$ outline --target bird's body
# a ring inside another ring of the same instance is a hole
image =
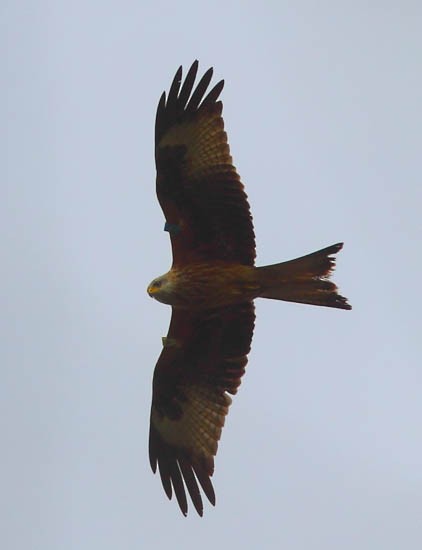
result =
[[[148,288],[148,293],[157,300],[175,308],[196,311],[214,309],[242,303],[261,297],[278,299],[346,309],[351,309],[345,299],[336,293],[337,287],[327,277],[334,265],[334,260],[328,256],[335,253],[343,247],[340,243],[295,260],[258,268],[251,266],[219,261],[212,263],[194,263],[181,267],[172,268],[169,272],[153,281]]]
[[[157,280],[163,282],[157,287],[152,283],[148,289],[150,295],[160,301],[179,309],[198,310],[205,310],[218,308],[236,304],[256,298],[259,286],[254,268],[249,266],[219,262],[214,264],[200,263],[190,264],[183,268],[174,268]]]
[[[157,195],[166,219],[165,229],[170,233],[174,263],[168,273],[153,280],[148,289],[148,294],[161,302],[172,306],[172,317],[167,337],[163,339],[163,348],[154,373],[149,446],[151,467],[155,473],[158,464],[164,490],[170,499],[174,491],[183,514],[187,513],[186,487],[198,513],[202,516],[203,508],[199,485],[211,503],[215,504],[215,495],[211,480],[218,443],[231,400],[228,394],[235,394],[245,370],[255,322],[254,300],[259,297],[346,309],[352,309],[345,298],[338,294],[336,285],[328,279],[334,266],[334,256],[343,246],[339,243],[293,260],[262,267],[255,267],[255,238],[249,204],[238,174],[233,166],[223,122],[221,101],[217,101],[223,87],[223,81],[217,83],[206,96],[213,70],[208,70],[194,89],[198,65],[197,61],[191,66],[182,85],[182,68],[178,69],[167,98],[163,93],[157,109],[156,134]]]

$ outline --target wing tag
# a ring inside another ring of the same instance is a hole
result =
[[[180,226],[176,224],[172,224],[168,222],[165,222],[164,229],[164,231],[166,231],[172,234],[176,235],[181,231],[181,227]]]

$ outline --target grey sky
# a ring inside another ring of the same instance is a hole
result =
[[[274,548],[331,550],[418,549],[422,546],[421,253],[421,5],[417,2],[212,2],[181,2],[3,2],[0,11],[2,54],[1,119],[7,122],[1,145],[2,193],[0,224],[3,237],[1,297],[1,448],[0,547],[10,550],[95,550],[153,548]],[[265,301],[257,302],[257,324],[247,372],[227,420],[216,462],[217,507],[206,506],[203,520],[191,513],[186,520],[164,494],[158,477],[149,470],[147,446],[152,373],[170,317],[170,310],[147,297],[146,283],[169,268],[172,253],[154,190],[153,127],[157,101],[181,63],[186,68],[198,57],[201,72],[214,65],[214,82],[224,77],[224,116],[234,161],[248,192],[256,229],[259,265],[289,259],[341,240],[345,242],[334,278],[355,309],[347,312]]]

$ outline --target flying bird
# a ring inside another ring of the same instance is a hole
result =
[[[177,70],[168,94],[163,93],[158,104],[155,128],[156,191],[165,218],[165,229],[170,235],[173,259],[171,270],[152,281],[147,290],[148,294],[160,302],[172,306],[172,315],[167,337],[163,338],[163,348],[154,371],[149,443],[150,464],[154,473],[158,467],[164,490],[170,500],[174,492],[183,515],[188,513],[186,489],[198,514],[203,515],[203,504],[200,488],[211,503],[215,505],[215,494],[211,480],[218,443],[231,401],[229,394],[236,394],[245,370],[255,324],[254,303],[255,298],[267,298],[350,310],[351,306],[328,278],[335,265],[334,255],[344,246],[339,243],[293,260],[262,267],[255,267],[255,237],[250,209],[243,185],[232,161],[222,116],[222,102],[218,100],[224,85],[223,79],[208,91],[214,69],[207,70],[195,87],[198,65],[195,60],[182,83],[182,66]]]

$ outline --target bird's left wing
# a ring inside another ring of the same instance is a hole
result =
[[[157,110],[155,133],[155,153],[157,172],[156,188],[158,198],[166,219],[165,227],[170,233],[173,256],[173,266],[182,266],[195,262],[219,260],[253,266],[255,257],[255,238],[249,205],[240,178],[233,165],[222,116],[222,103],[218,99],[224,83],[220,81],[207,93],[212,76],[212,68],[206,72],[195,87],[198,64],[195,60],[182,83],[182,67],[177,71],[168,94],[162,94]]]
[[[167,338],[163,339],[164,346],[154,373],[149,446],[150,462],[154,473],[158,467],[164,489],[170,500],[174,491],[181,510],[185,516],[188,509],[185,486],[199,515],[204,512],[198,481],[210,503],[215,504],[215,493],[210,479],[214,469],[214,459],[227,412],[231,402],[228,393],[235,394],[244,373],[253,332],[255,316],[253,301],[234,306],[196,314],[174,309]]]

